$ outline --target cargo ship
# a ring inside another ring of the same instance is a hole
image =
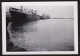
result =
[[[37,11],[29,10],[28,11],[23,9],[22,5],[21,8],[21,9],[12,8],[12,6],[9,10],[10,15],[11,14],[12,21],[18,21],[16,22],[21,21],[29,21],[36,20],[40,19],[40,17],[37,13]]]

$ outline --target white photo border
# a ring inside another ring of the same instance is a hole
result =
[[[78,54],[78,2],[76,1],[57,1],[55,2],[2,2],[2,54],[5,55],[31,55],[44,54]],[[43,4],[47,5],[60,6],[66,5],[64,6],[69,5],[70,7],[70,5],[74,6],[74,51],[35,51],[37,52],[33,51],[27,52],[28,51],[24,52],[7,52],[6,49],[6,6],[11,6],[18,5],[16,6],[21,5],[27,5],[25,4],[30,5],[31,5],[31,3],[35,5],[37,4],[38,5],[43,5]],[[55,5],[53,5],[53,4],[54,4]]]

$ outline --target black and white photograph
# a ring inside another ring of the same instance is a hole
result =
[[[61,2],[2,2],[2,48],[4,56],[6,54],[10,55],[8,54],[78,54],[78,31],[77,26],[78,20],[77,5],[78,7],[77,2],[78,1],[68,2],[70,1],[64,2],[65,1]]]

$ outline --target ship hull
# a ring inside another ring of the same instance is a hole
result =
[[[11,17],[12,17],[12,21],[28,21],[28,15],[20,12],[14,11],[10,11]]]

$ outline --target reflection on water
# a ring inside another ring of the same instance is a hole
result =
[[[23,23],[14,23],[10,22],[8,25],[8,29],[7,27],[10,37],[10,41],[14,43],[14,45],[19,47],[24,48],[29,51],[73,51],[74,50],[73,46],[74,48],[74,30],[73,19],[49,19],[45,20],[40,20],[31,22]]]

